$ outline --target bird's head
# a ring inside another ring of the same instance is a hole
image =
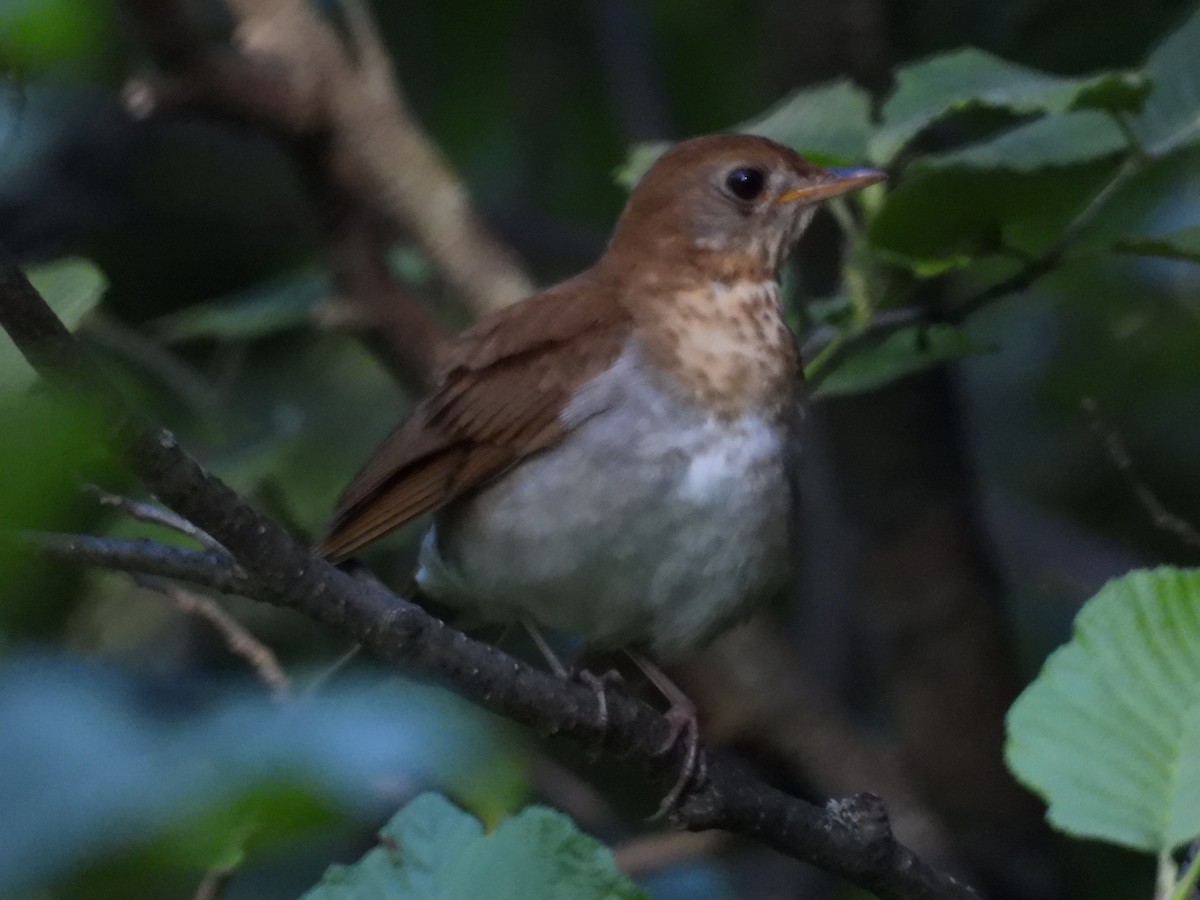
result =
[[[614,232],[609,254],[625,261],[648,257],[674,261],[691,257],[699,266],[720,259],[774,275],[788,252],[811,220],[818,202],[881,181],[885,174],[874,169],[840,169],[817,166],[785,146],[765,138],[747,135],[714,135],[683,141],[665,152],[644,175],[630,197]]]

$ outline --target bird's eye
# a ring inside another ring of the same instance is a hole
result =
[[[761,170],[754,168],[739,168],[732,171],[726,179],[726,187],[736,197],[744,201],[750,201],[755,199],[762,193],[765,180],[764,174]]]

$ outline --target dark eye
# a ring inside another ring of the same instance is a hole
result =
[[[753,200],[761,194],[764,186],[765,177],[762,171],[755,168],[739,168],[732,171],[727,178],[726,187],[736,197],[745,201]]]

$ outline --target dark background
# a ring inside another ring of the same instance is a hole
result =
[[[982,352],[955,366],[911,376],[872,393],[820,403],[814,410],[805,463],[804,573],[791,604],[773,612],[788,628],[771,633],[783,669],[745,672],[746,684],[776,689],[791,676],[809,701],[802,722],[851,721],[836,740],[884,742],[884,758],[903,761],[903,780],[953,844],[945,856],[997,897],[1148,896],[1148,862],[1109,848],[1059,844],[1044,828],[1036,803],[1002,770],[1000,717],[1047,652],[1065,638],[1073,612],[1107,579],[1142,564],[1195,562],[1197,552],[1154,523],[1097,436],[1085,397],[1129,448],[1137,477],[1179,515],[1200,522],[1200,315],[1198,274],[1185,264],[1129,260],[1067,269],[971,319],[968,329]],[[131,122],[119,106],[120,87],[146,60],[109,2],[9,0],[0,7],[0,59],[11,73],[0,110],[0,240],[28,263],[84,255],[104,270],[111,288],[81,333],[133,398],[185,438],[219,473],[302,533],[317,533],[341,484],[401,414],[415,386],[397,383],[354,339],[314,324],[307,312],[323,290],[318,219],[301,179],[277,144],[255,130],[188,113]],[[612,177],[633,142],[717,131],[754,116],[795,88],[846,74],[881,97],[897,64],[966,44],[1061,75],[1134,65],[1191,10],[1191,2],[897,2],[877,0],[450,3],[416,0],[375,9],[412,109],[461,175],[493,227],[542,284],[577,270],[596,258],[626,195]],[[125,581],[21,561],[0,589],[0,653],[54,646],[111,663],[174,690],[241,669],[208,630]],[[681,674],[715,719],[710,734],[792,789],[817,797],[875,786],[839,782],[838,751],[794,750],[726,696],[746,653],[718,648]],[[843,887],[761,850],[733,846],[657,875],[659,896],[848,897]],[[563,760],[596,785],[609,812],[572,808],[583,827],[617,844],[638,831],[642,786],[613,767],[581,768],[570,752],[523,736],[520,797],[566,805],[557,773]],[[345,647],[297,618],[235,603],[235,609],[290,667],[324,666]],[[237,296],[268,308],[262,333],[164,342],[171,314]],[[340,823],[342,844],[308,855],[304,878],[280,876],[268,861],[229,887],[228,897],[294,896],[336,854],[352,859],[378,822],[367,817]],[[43,519],[58,528],[128,533],[132,527],[87,500],[56,495],[16,520]],[[838,240],[831,219],[820,219],[797,256],[800,279],[818,295],[834,289]],[[101,874],[119,886],[142,862],[85,865],[49,896],[100,896]],[[373,558],[384,577],[403,578],[416,534],[407,534]],[[167,868],[143,896],[182,896],[189,874]],[[41,460],[10,444],[10,478],[24,478]],[[466,318],[431,285],[425,294],[452,327]],[[134,490],[107,462],[88,461],[109,489]],[[42,435],[46,425],[12,419],[8,433]]]

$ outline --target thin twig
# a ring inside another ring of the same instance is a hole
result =
[[[1094,398],[1086,397],[1080,403],[1089,420],[1090,427],[1114,466],[1131,489],[1139,503],[1146,512],[1154,526],[1172,535],[1191,549],[1200,551],[1200,530],[1182,517],[1170,511],[1149,486],[1138,475],[1127,447],[1116,430],[1106,423],[1100,415],[1098,406]]]
[[[1176,884],[1170,900],[1195,900],[1197,893],[1196,887],[1200,880],[1200,842],[1194,841],[1187,848],[1182,861],[1184,868],[1183,873]]]
[[[27,532],[21,535],[32,547],[49,558],[77,564],[93,565],[120,571],[157,575],[186,581],[224,593],[240,595],[254,598],[254,583],[226,551],[198,551],[165,544],[143,538],[126,539],[106,538],[84,535]]]
[[[204,413],[212,411],[220,402],[218,390],[202,374],[178,356],[154,340],[98,310],[93,310],[81,328],[88,339],[118,354],[153,375],[194,411]]]
[[[316,674],[304,687],[301,695],[307,698],[316,694],[337,674],[343,670],[362,652],[362,645],[356,643],[340,656],[331,664]]]
[[[732,838],[728,833],[717,831],[709,831],[700,833],[656,832],[635,838],[613,848],[614,861],[619,869],[635,879],[693,860],[712,856],[722,850],[732,842]]]
[[[292,697],[292,682],[272,650],[247,630],[245,626],[212,599],[158,577],[135,574],[133,578],[138,585],[165,596],[183,613],[206,621],[218,631],[231,653],[243,659],[271,691],[272,699],[281,702]]]
[[[238,866],[224,866],[213,868],[206,872],[194,895],[193,900],[220,900],[228,886],[237,873]]]
[[[222,553],[226,552],[224,547],[210,535],[187,520],[168,509],[154,504],[110,493],[95,485],[85,485],[83,489],[87,492],[93,494],[101,505],[116,507],[135,520],[168,528],[194,540],[207,550]]]

